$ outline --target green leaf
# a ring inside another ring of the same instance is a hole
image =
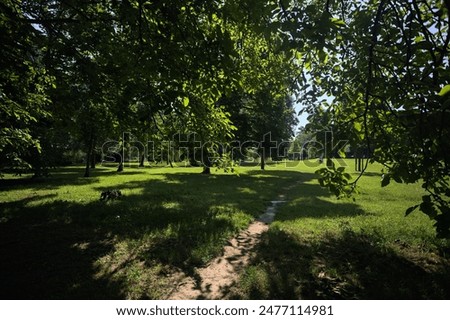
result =
[[[445,95],[449,92],[450,92],[450,84],[445,86],[440,90],[440,91],[438,95],[440,96],[444,96]]]
[[[329,58],[327,53],[326,53],[322,50],[321,52],[320,50],[318,54],[320,62],[324,63],[325,65],[328,61],[328,57]]]
[[[418,43],[424,40],[424,37],[422,36],[417,36],[416,38],[415,36],[414,42],[417,43]]]
[[[183,99],[183,103],[184,107],[187,107],[188,106],[190,101],[188,97],[184,97]]]
[[[342,159],[346,158],[346,154],[344,148],[343,150],[342,148],[338,150],[338,153],[339,157],[344,158]]]
[[[335,24],[337,26],[344,26],[346,25],[345,21],[342,20],[338,18],[331,18],[331,22]]]

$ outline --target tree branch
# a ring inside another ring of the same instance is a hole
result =
[[[363,122],[364,126],[365,138],[369,155],[371,154],[371,145],[372,145],[369,133],[368,120],[368,114],[369,116],[371,90],[373,77],[374,53],[374,49],[378,42],[377,39],[379,32],[380,24],[384,7],[386,0],[382,0],[379,5],[377,11],[371,32],[372,35],[368,55],[368,65],[366,87],[364,98],[365,108],[363,116],[364,120]],[[366,170],[370,162],[366,161],[365,165],[360,174],[353,183],[355,185],[362,176]]]

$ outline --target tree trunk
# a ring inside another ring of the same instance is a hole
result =
[[[210,168],[211,166],[211,160],[210,162],[208,151],[203,151],[203,160],[202,158],[203,165],[203,169],[202,174],[210,174],[211,172]]]
[[[84,177],[89,177],[90,175],[90,167],[89,158],[90,157],[86,156],[87,157],[85,170]]]
[[[94,169],[96,168],[96,153],[94,147],[91,154],[91,158],[90,165],[93,170]]]
[[[117,170],[117,172],[123,172],[124,168],[124,165],[123,165],[125,158],[125,135],[124,133],[122,143],[121,148],[122,146],[120,161]]]
[[[355,158],[355,171],[360,172],[362,171],[363,163],[363,159],[359,158]]]
[[[265,150],[263,147],[261,150],[260,163],[261,161],[261,170],[265,170]]]
[[[92,134],[91,134],[88,145],[88,147],[86,155],[86,164],[84,177],[89,177],[90,175],[90,169],[91,161],[93,150],[93,139]]]
[[[329,169],[333,168],[333,162],[331,158],[327,158],[326,161],[326,165]]]
[[[210,168],[211,167],[204,166],[203,169],[202,174],[210,174],[211,173]]]
[[[145,154],[143,153],[140,158],[139,168],[140,167],[145,167]]]
[[[194,167],[198,167],[198,164],[195,158],[195,155],[193,151],[191,152],[189,152],[189,160],[190,166]]]

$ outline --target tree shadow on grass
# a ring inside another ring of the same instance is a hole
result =
[[[49,190],[53,190],[61,186],[69,184],[74,186],[91,184],[99,182],[99,177],[95,176],[84,178],[80,176],[73,177],[69,176],[66,176],[62,179],[59,178],[55,179],[51,177],[28,178],[10,179],[0,179],[0,191],[7,191],[14,190],[29,189],[35,191]]]
[[[344,217],[352,217],[361,215],[368,216],[372,214],[364,210],[355,202],[348,199],[343,199],[337,202],[331,200],[336,198],[325,188],[316,183],[310,183],[317,177],[311,174],[301,176],[298,180],[294,187],[287,190],[286,195],[287,203],[283,204],[281,208],[277,211],[276,220],[281,222],[295,220],[302,218],[312,218],[317,219],[335,217],[333,218]]]
[[[149,180],[122,183],[108,188],[123,189],[125,196],[120,200],[104,202],[98,201],[83,203],[61,200],[30,203],[37,199],[3,203],[0,207],[0,216],[8,216],[7,220],[0,220],[0,299],[108,299],[137,298],[163,298],[164,289],[160,286],[172,286],[169,274],[175,267],[188,274],[194,274],[194,267],[203,264],[220,250],[225,240],[242,228],[242,224],[261,213],[265,205],[263,200],[272,200],[280,190],[298,179],[311,180],[313,176],[294,172],[278,174],[274,172],[265,172],[262,177],[216,175],[206,176],[195,173],[180,173],[166,174],[163,179],[155,180],[149,174]],[[31,187],[39,189],[43,185],[30,183]],[[54,200],[54,194],[43,196],[49,200]],[[100,187],[93,192],[100,192],[104,188]],[[67,183],[66,179],[61,179],[60,183]]]
[[[127,176],[139,175],[143,173],[138,169],[128,170],[118,173],[115,168],[107,167],[98,167],[94,169],[91,169],[90,177],[84,177],[84,167],[59,167],[51,171],[48,177],[32,177],[29,175],[24,175],[24,177],[8,178],[0,178],[0,191],[5,190],[20,189],[25,188],[35,190],[51,190],[61,186],[69,184],[74,186],[91,184],[99,182],[101,177],[116,176],[118,175]]]
[[[238,285],[227,297],[239,299],[450,299],[450,260],[431,253],[422,253],[416,249],[400,243],[388,245],[378,234],[367,234],[353,231],[344,223],[327,231],[319,230],[315,233],[308,231],[293,233],[281,229],[287,224],[273,225],[265,235],[257,249],[254,262],[247,268]],[[335,202],[327,200],[329,193],[315,184],[310,184],[308,180],[300,180],[295,189],[287,192],[288,202],[278,210],[275,221],[286,222],[295,221],[301,228],[301,218],[312,219],[320,225],[322,219],[371,215],[354,202]]]
[[[350,230],[345,230],[341,233],[330,233],[323,236],[320,241],[294,237],[284,231],[274,228],[267,233],[259,247],[253,266],[243,278],[240,287],[231,294],[231,298],[258,299],[450,299],[450,288],[449,261],[444,259],[431,258],[425,263],[418,263],[414,258],[403,255],[392,249],[379,245],[379,241],[375,237],[356,233]],[[246,282],[246,277],[257,278]]]
[[[102,299],[118,299],[123,297],[120,292],[120,284],[102,279],[94,279],[95,270],[92,265],[96,258],[110,251],[112,247],[107,234],[87,229],[79,229],[72,225],[60,222],[41,221],[32,223],[23,218],[0,224],[0,287],[0,299],[79,299],[83,298]]]
[[[123,210],[124,202],[79,204],[63,201],[57,201],[26,208],[22,208],[23,212],[0,224],[0,287],[0,299],[116,299],[127,298],[130,284],[130,268],[135,268],[135,262],[147,264],[151,268],[158,262],[182,268],[202,263],[195,260],[193,252],[201,241],[215,236],[215,232],[220,233],[232,227],[225,223],[221,225],[205,216],[200,222],[199,217],[185,217],[176,210],[166,209],[157,204],[152,206],[152,211],[144,212]],[[167,232],[167,227],[172,224],[177,230],[173,235],[157,237],[158,232]],[[126,246],[119,252],[117,245],[122,243]],[[154,237],[146,239],[145,235],[156,233]],[[159,284],[149,282],[150,286]],[[144,292],[141,297],[148,297]],[[209,229],[213,223],[215,228]]]

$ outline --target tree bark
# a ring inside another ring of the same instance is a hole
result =
[[[96,154],[95,149],[94,147],[91,153],[91,159],[90,164],[92,169],[95,169],[96,167]]]
[[[203,169],[202,174],[210,174],[211,172],[210,167],[204,166]]]
[[[124,168],[124,165],[123,165],[125,157],[125,134],[123,137],[121,148],[122,146],[120,161],[117,170],[117,172],[123,172]]]
[[[142,154],[140,158],[139,168],[140,167],[145,167],[145,154]]]
[[[91,161],[93,150],[93,139],[92,132],[89,139],[88,146],[86,156],[86,164],[84,177],[89,177],[90,175],[90,169]]]
[[[265,149],[263,148],[261,148],[261,154],[260,158],[261,166],[261,170],[265,170]]]
[[[202,158],[203,165],[203,169],[202,174],[210,174],[211,172],[210,167],[211,169],[211,160],[210,162],[208,151],[203,151],[203,160]]]
[[[333,160],[331,158],[327,158],[326,161],[326,165],[329,169],[333,168]]]

